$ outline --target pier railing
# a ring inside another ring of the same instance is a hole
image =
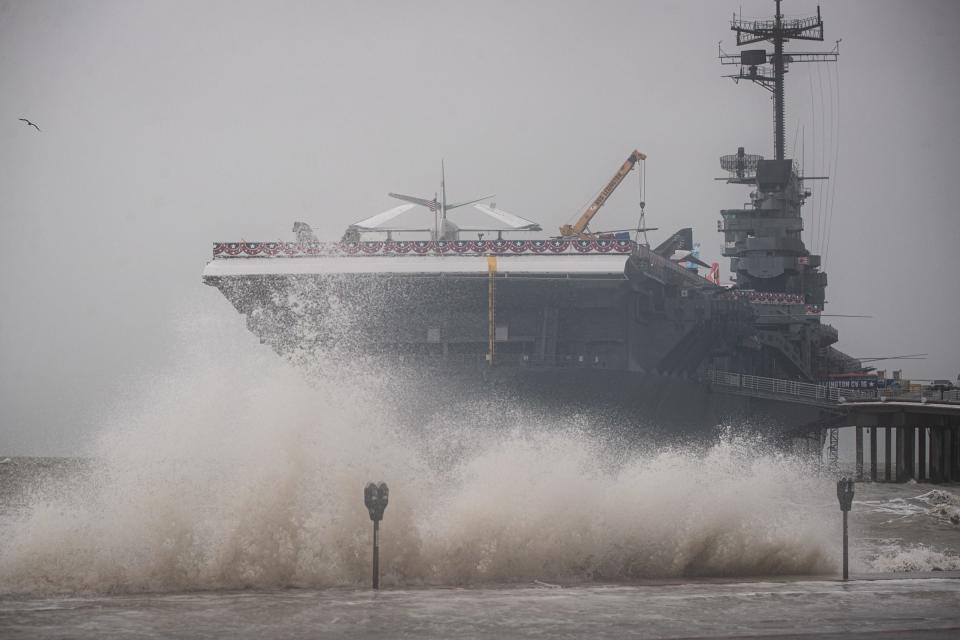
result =
[[[960,403],[960,390],[956,389],[942,391],[929,388],[919,390],[905,389],[901,388],[899,389],[887,387],[888,388],[881,388],[871,391],[871,397],[877,399],[916,401],[932,401],[941,402]]]
[[[715,370],[707,370],[704,375],[705,382],[729,392],[760,397],[764,397],[782,400],[787,399],[807,404],[834,405],[846,400],[858,400],[875,397],[872,393],[866,393],[860,390],[844,389],[819,384],[727,372]]]
[[[960,402],[960,390],[941,391],[929,389],[918,391],[904,391],[888,388],[862,389],[850,389],[833,387],[828,385],[756,376],[708,369],[703,376],[705,382],[725,392],[782,400],[790,400],[807,404],[834,405],[847,401],[898,400],[922,402],[926,401],[949,402],[953,403]]]

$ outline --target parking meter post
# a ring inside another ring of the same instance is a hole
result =
[[[388,502],[389,490],[386,484],[382,482],[377,484],[371,482],[367,484],[364,490],[364,502],[373,523],[373,551],[372,574],[372,588],[379,591],[379,524]]]
[[[379,590],[379,521],[374,521],[373,538],[373,557],[372,580],[373,589]]]
[[[854,495],[854,479],[842,478],[837,483],[837,494],[843,518],[843,540],[842,559],[843,581],[849,580],[848,545],[848,513],[851,509]]]

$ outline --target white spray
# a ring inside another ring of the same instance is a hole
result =
[[[345,375],[312,384],[265,348],[217,344],[218,327],[201,329],[208,356],[190,349],[176,372],[152,380],[116,409],[91,451],[97,467],[87,480],[72,486],[49,487],[6,527],[0,549],[0,584],[5,592],[122,592],[256,587],[366,585],[370,571],[370,523],[361,497],[367,481],[387,480],[392,496],[382,527],[382,585],[479,584],[525,581],[623,580],[679,576],[733,576],[818,573],[833,569],[836,523],[822,518],[823,498],[832,492],[829,480],[817,479],[804,463],[769,450],[755,441],[730,438],[706,450],[628,451],[598,439],[576,416],[537,416],[514,406],[516,426],[509,431],[484,429],[466,413],[455,420],[439,417],[412,431],[395,426],[391,408],[376,400],[386,374],[344,366]]]

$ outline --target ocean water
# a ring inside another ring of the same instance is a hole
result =
[[[326,375],[309,379],[265,350],[217,349],[184,355],[177,370],[151,378],[116,401],[87,448],[71,458],[0,458],[0,635],[95,637],[174,634],[186,637],[287,635],[450,637],[532,635],[583,637],[646,629],[648,637],[741,634],[753,628],[781,634],[817,616],[816,633],[915,629],[939,633],[960,624],[960,580],[948,579],[960,572],[960,488],[953,486],[859,484],[851,518],[851,572],[866,580],[844,585],[833,581],[839,571],[841,522],[833,478],[822,474],[817,460],[784,454],[732,425],[719,425],[715,437],[699,444],[643,447],[576,415],[549,415],[514,406],[450,406],[414,426],[400,425],[383,389],[397,381],[361,362],[325,363]],[[370,480],[388,482],[392,493],[382,526],[382,594],[369,592],[371,525],[362,501],[362,487]]]

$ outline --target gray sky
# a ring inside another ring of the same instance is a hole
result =
[[[740,5],[745,15],[771,15],[773,2],[215,2],[0,2],[0,292],[5,310],[0,318],[0,453],[68,453],[91,432],[120,391],[175,363],[181,326],[197,315],[230,317],[242,344],[256,345],[227,301],[199,280],[213,241],[289,239],[292,220],[306,220],[326,239],[338,239],[346,225],[392,206],[387,190],[430,195],[438,188],[440,158],[445,158],[451,200],[496,193],[498,206],[553,228],[572,219],[635,147],[647,153],[647,223],[661,228],[654,241],[682,226],[693,226],[706,258],[720,257],[719,211],[745,202],[747,189],[718,183],[718,157],[742,147],[772,157],[770,101],[760,87],[733,85],[716,59],[718,40],[734,52],[728,19]],[[955,197],[960,167],[960,2],[847,2],[824,5],[826,43],[793,43],[792,49],[828,49],[842,37],[840,66],[794,65],[788,76],[787,147],[806,159],[808,173],[823,173],[827,149],[839,148],[830,231],[828,313],[873,314],[873,319],[830,319],[841,331],[841,348],[859,357],[928,351],[928,360],[904,364],[916,378],[955,378],[960,371],[959,212]],[[600,214],[610,227],[635,224],[637,187],[628,180]],[[815,12],[815,1],[787,0],[786,14]],[[829,139],[831,117],[839,117],[839,139]],[[814,205],[805,209],[811,245]],[[21,116],[38,123],[40,133],[18,121]]]

